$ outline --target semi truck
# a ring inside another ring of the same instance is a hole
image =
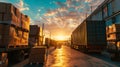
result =
[[[30,46],[28,44],[29,32],[30,18],[26,15],[22,14],[16,7],[9,3],[4,3],[0,2],[0,67],[6,67],[3,65],[8,65],[8,62],[11,61],[20,61],[24,60],[25,56],[27,56],[29,54]]]
[[[71,47],[76,49],[79,50],[86,52],[100,52],[105,49],[107,44],[106,37],[106,26],[104,21],[100,21],[94,20],[95,21],[91,20],[85,20],[72,32],[71,37]]]

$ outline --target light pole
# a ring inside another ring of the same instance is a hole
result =
[[[44,34],[43,36],[44,32],[44,23],[42,23],[42,32],[41,30],[42,34],[41,32],[42,36],[41,34],[42,38],[41,41],[41,45],[43,45],[44,39]]]

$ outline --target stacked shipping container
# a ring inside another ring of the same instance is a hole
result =
[[[116,44],[118,45],[116,46],[120,48],[120,24],[113,24],[113,25],[106,27],[107,33],[106,31],[107,35],[107,40],[109,44]],[[117,42],[118,43],[116,43],[116,42]]]
[[[18,9],[11,4],[7,3],[0,3],[0,9],[3,9],[1,10],[0,11],[0,47],[12,47],[10,46],[14,47],[23,45],[24,47],[24,45],[27,46],[28,44],[29,27],[30,21],[28,16],[24,15],[21,13],[20,12]]]
[[[106,32],[108,37],[107,40],[120,40],[120,24],[113,24],[113,25],[106,27],[107,32]]]
[[[30,25],[30,30],[29,39],[29,43],[31,46],[40,45],[41,45],[41,40],[40,31],[40,27],[37,26],[39,25]]]

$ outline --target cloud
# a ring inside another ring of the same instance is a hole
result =
[[[56,15],[57,11],[55,10],[51,11],[49,11],[45,14],[43,15],[46,16],[52,16]]]
[[[24,4],[24,0],[19,0],[19,2],[14,4],[17,8],[21,11],[29,10],[29,6],[28,8],[29,5],[25,3]],[[0,2],[12,3],[12,1],[10,0],[0,0]],[[15,2],[16,2],[16,1],[15,0]]]
[[[92,2],[92,0],[85,0],[85,2],[89,2],[88,3]]]
[[[42,11],[40,10],[42,9],[38,9],[38,12]]]
[[[19,2],[14,5],[21,11],[29,10],[29,7],[24,6],[26,5],[24,2],[24,0],[20,0]]]
[[[65,34],[66,36],[70,35],[73,30],[83,21],[86,17],[87,16],[91,13],[91,7],[92,5],[94,11],[95,9],[100,3],[104,1],[105,0],[68,0],[65,2],[56,2],[54,3],[60,7],[53,10],[49,9],[47,9],[47,13],[45,13],[43,17],[45,18],[43,19],[42,19],[39,21],[45,23],[45,30],[47,31],[51,31],[53,35],[56,35],[61,32]],[[39,24],[41,23],[36,23]]]
[[[9,0],[0,0],[0,2],[7,2]]]

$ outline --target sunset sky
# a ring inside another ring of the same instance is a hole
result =
[[[104,1],[105,0],[0,0],[0,2],[4,2],[11,3],[17,7],[21,12],[27,15],[31,18],[31,24],[37,24],[41,26],[42,23],[44,23],[45,35],[49,37],[51,32],[52,39],[53,38],[54,38],[58,36],[65,36],[65,38],[68,38],[73,30],[85,19],[86,15],[87,12],[88,16],[91,12],[91,9],[90,9],[92,5],[92,10],[94,10],[100,3]]]

